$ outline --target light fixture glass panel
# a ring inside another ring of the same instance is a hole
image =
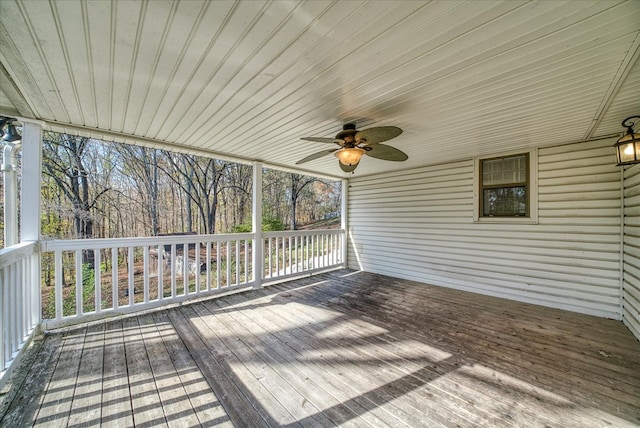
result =
[[[341,149],[334,153],[335,156],[339,158],[340,162],[345,165],[349,165],[350,166],[355,165],[359,162],[361,157],[365,152],[365,150],[357,147],[353,148],[345,148]]]
[[[624,163],[625,162],[629,162],[634,160],[634,146],[633,142],[621,145],[620,150],[619,148],[620,157],[620,161]]]

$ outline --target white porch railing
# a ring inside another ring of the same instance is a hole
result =
[[[187,235],[138,238],[43,241],[41,251],[43,273],[53,271],[53,277],[44,279],[43,292],[43,317],[47,329],[89,318],[104,316],[106,312],[124,313],[143,310],[199,296],[253,287],[256,274],[253,265],[253,233],[243,234]],[[321,231],[288,231],[263,233],[263,260],[259,284],[263,280],[271,282],[319,270],[342,266],[343,231],[339,230]]]
[[[185,235],[138,238],[40,241],[39,245],[33,242],[24,243],[0,250],[0,385],[5,381],[12,365],[40,325],[47,329],[107,316],[145,310],[201,296],[250,288],[257,284],[280,281],[292,277],[343,266],[344,230],[315,230],[300,231],[264,232],[262,236],[262,266],[253,267],[253,246],[254,234]],[[261,272],[257,283],[255,279],[256,271]]]
[[[6,376],[11,365],[19,354],[22,348],[27,345],[40,323],[40,275],[36,243],[32,242],[22,243],[0,250],[0,381]]]
[[[262,232],[265,243],[264,253],[265,257],[263,273],[263,280],[270,282],[321,269],[331,268],[342,265],[342,248],[344,234],[342,230],[321,230],[316,231],[296,231]]]
[[[253,234],[248,233],[228,235],[186,235],[134,238],[43,241],[41,251],[43,273],[53,271],[53,276],[43,280],[43,318],[48,329],[76,320],[107,315],[108,312],[124,313],[142,310],[211,293],[222,292],[253,285],[251,259]]]

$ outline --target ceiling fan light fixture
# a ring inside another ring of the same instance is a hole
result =
[[[344,165],[348,165],[350,166],[358,164],[362,156],[365,152],[365,150],[361,148],[357,147],[350,148],[343,148],[335,152],[334,154],[340,161]]]

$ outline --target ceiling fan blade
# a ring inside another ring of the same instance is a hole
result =
[[[356,132],[355,139],[358,143],[362,140],[367,144],[373,144],[378,143],[392,139],[398,136],[403,132],[400,128],[393,126],[384,126],[380,127],[375,127],[363,130]]]
[[[320,158],[324,156],[332,153],[340,149],[333,149],[331,150],[325,150],[318,152],[312,154],[296,162],[296,164],[300,164]]]
[[[328,143],[334,143],[339,144],[344,143],[344,141],[339,139],[334,138],[314,137],[304,137],[300,139],[302,140],[315,142]]]
[[[357,167],[359,163],[358,163],[351,165],[345,165],[339,161],[339,165],[342,170],[343,171],[349,173],[354,171]]]
[[[374,144],[365,148],[365,154],[371,157],[380,159],[384,160],[395,161],[404,161],[408,159],[408,155],[400,150],[388,145],[380,144]]]

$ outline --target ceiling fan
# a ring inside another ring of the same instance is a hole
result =
[[[359,164],[360,159],[363,154],[379,159],[393,161],[404,161],[408,159],[407,154],[391,146],[380,143],[397,137],[403,132],[400,128],[393,126],[374,127],[358,131],[354,123],[343,124],[343,130],[336,135],[335,138],[313,137],[303,137],[302,140],[316,142],[337,144],[340,148],[325,150],[312,154],[295,163],[300,164],[317,159],[325,155],[333,153],[339,160],[339,166],[345,172],[353,172]]]

